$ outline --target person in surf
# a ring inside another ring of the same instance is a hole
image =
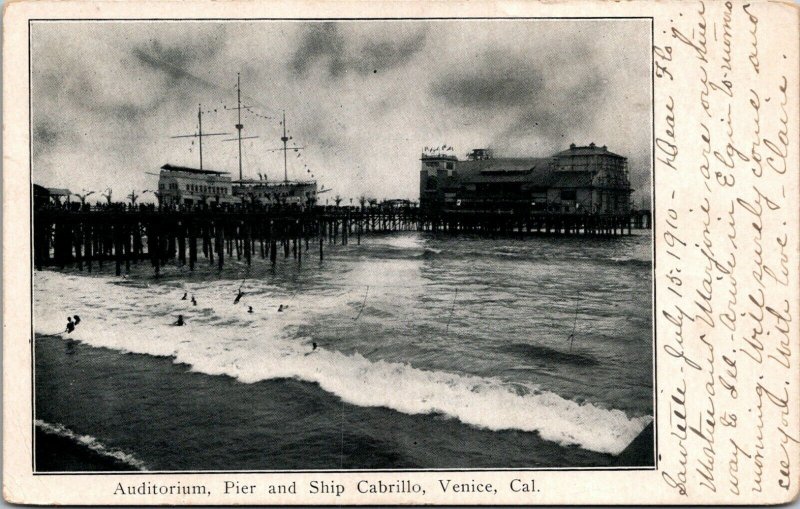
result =
[[[278,312],[282,312],[286,309],[288,309],[288,305],[283,305],[282,303],[279,307]]]
[[[81,317],[80,319],[79,315],[74,315],[73,317],[74,321],[74,325],[77,326],[81,321]]]
[[[311,351],[304,354],[304,356],[308,356],[313,354],[316,350],[318,346],[317,343],[312,341],[312,349]]]
[[[243,279],[238,290],[237,289],[237,294],[234,300],[234,305],[238,304],[240,300],[245,294],[245,293],[242,289],[247,279]]]
[[[197,304],[197,302],[194,295],[192,295],[191,300],[192,303],[195,307]]]
[[[182,314],[179,314],[177,319],[175,323],[173,324],[176,326],[183,326],[185,322]]]
[[[68,322],[66,326],[65,332],[70,333],[74,331],[75,327],[72,317],[68,317]]]
[[[183,296],[182,296],[181,300],[187,300],[188,292],[184,292]]]
[[[248,306],[248,310],[247,312],[251,314],[254,312],[252,306]]]

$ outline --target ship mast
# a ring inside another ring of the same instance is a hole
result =
[[[288,136],[286,126],[286,120],[285,109],[282,112],[282,119],[281,124],[283,128],[282,135],[280,139],[282,141],[283,147],[271,149],[268,149],[267,152],[273,152],[282,151],[284,154],[284,184],[288,183],[288,151],[291,150],[297,152],[305,148],[301,146],[296,146],[288,147],[288,141],[292,139],[292,137]]]
[[[241,90],[240,73],[237,73],[237,105],[236,109],[237,113],[237,123],[234,125],[237,130],[237,138],[222,140],[226,142],[237,141],[238,143],[238,157],[239,177],[239,181],[243,181],[243,171],[242,148],[242,140],[259,138],[256,136],[251,136],[243,137],[242,134],[243,126],[242,121],[241,110],[251,107],[247,105],[242,105],[241,98]],[[229,110],[234,108],[228,108],[227,106],[224,108]]]
[[[203,163],[202,142],[203,136],[214,136],[227,135],[230,133],[202,133],[202,106],[200,103],[198,106],[198,132],[193,134],[188,135],[184,135],[172,136],[173,139],[178,138],[198,138],[199,152],[199,167],[201,171],[203,168]]]
[[[283,136],[280,138],[283,143],[284,161],[284,183],[288,183],[287,155],[287,146],[288,138],[286,134],[286,121],[285,110],[283,110],[283,118],[282,122],[283,128]]]
[[[237,72],[237,113],[238,115],[236,127],[238,134],[238,154],[239,174],[239,178],[240,182],[243,178],[242,161],[242,132],[243,126],[241,120],[241,108],[242,110],[241,101],[240,76]]]
[[[199,169],[202,170],[203,168],[202,139],[202,109],[200,103],[198,106],[198,132],[199,154]]]

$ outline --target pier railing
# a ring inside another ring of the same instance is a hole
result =
[[[354,238],[358,244],[364,234],[413,230],[446,233],[468,233],[492,236],[504,235],[521,236],[536,234],[610,236],[629,234],[636,221],[632,214],[577,214],[542,212],[526,214],[493,213],[461,211],[426,211],[416,207],[327,207],[248,210],[160,210],[153,207],[120,207],[88,208],[45,207],[34,210],[33,261],[36,268],[73,265],[91,271],[95,265],[114,264],[116,275],[129,270],[131,265],[150,260],[157,276],[165,264],[187,265],[191,271],[200,261],[223,268],[226,257],[234,257],[249,264],[255,256],[275,264],[280,251],[285,259],[291,257],[299,261],[318,249],[319,260],[324,259],[324,244],[347,244]]]

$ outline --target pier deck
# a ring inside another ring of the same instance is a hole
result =
[[[249,263],[257,256],[275,263],[279,252],[301,261],[313,244],[321,261],[324,257],[324,244],[332,243],[348,244],[354,237],[357,244],[364,234],[415,230],[442,233],[472,233],[490,236],[563,235],[616,236],[631,233],[631,228],[641,226],[635,215],[624,215],[541,213],[520,214],[453,211],[425,212],[416,207],[396,208],[366,207],[317,207],[305,210],[293,209],[232,210],[214,209],[186,211],[160,210],[151,207],[127,208],[121,207],[72,210],[65,208],[40,208],[34,212],[33,250],[35,267],[76,265],[91,272],[94,264],[114,263],[116,275],[129,270],[132,263],[150,260],[156,274],[164,264],[175,263],[195,269],[199,252],[205,262],[222,268],[226,257],[234,256]]]

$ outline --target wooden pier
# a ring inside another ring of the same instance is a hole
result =
[[[34,211],[33,260],[35,268],[75,266],[88,271],[113,263],[117,276],[130,270],[131,264],[150,261],[157,276],[166,264],[186,265],[192,271],[200,262],[223,269],[226,258],[235,257],[249,265],[256,256],[276,264],[279,256],[302,261],[318,249],[319,260],[324,260],[324,244],[360,243],[362,235],[413,230],[446,234],[466,233],[493,236],[561,235],[615,236],[629,234],[636,221],[632,215],[590,215],[539,213],[526,215],[473,213],[458,211],[421,212],[418,207],[316,207],[311,209],[259,210],[231,210],[213,209],[185,211],[159,210],[151,207],[127,208],[121,206],[95,209],[41,208]]]

